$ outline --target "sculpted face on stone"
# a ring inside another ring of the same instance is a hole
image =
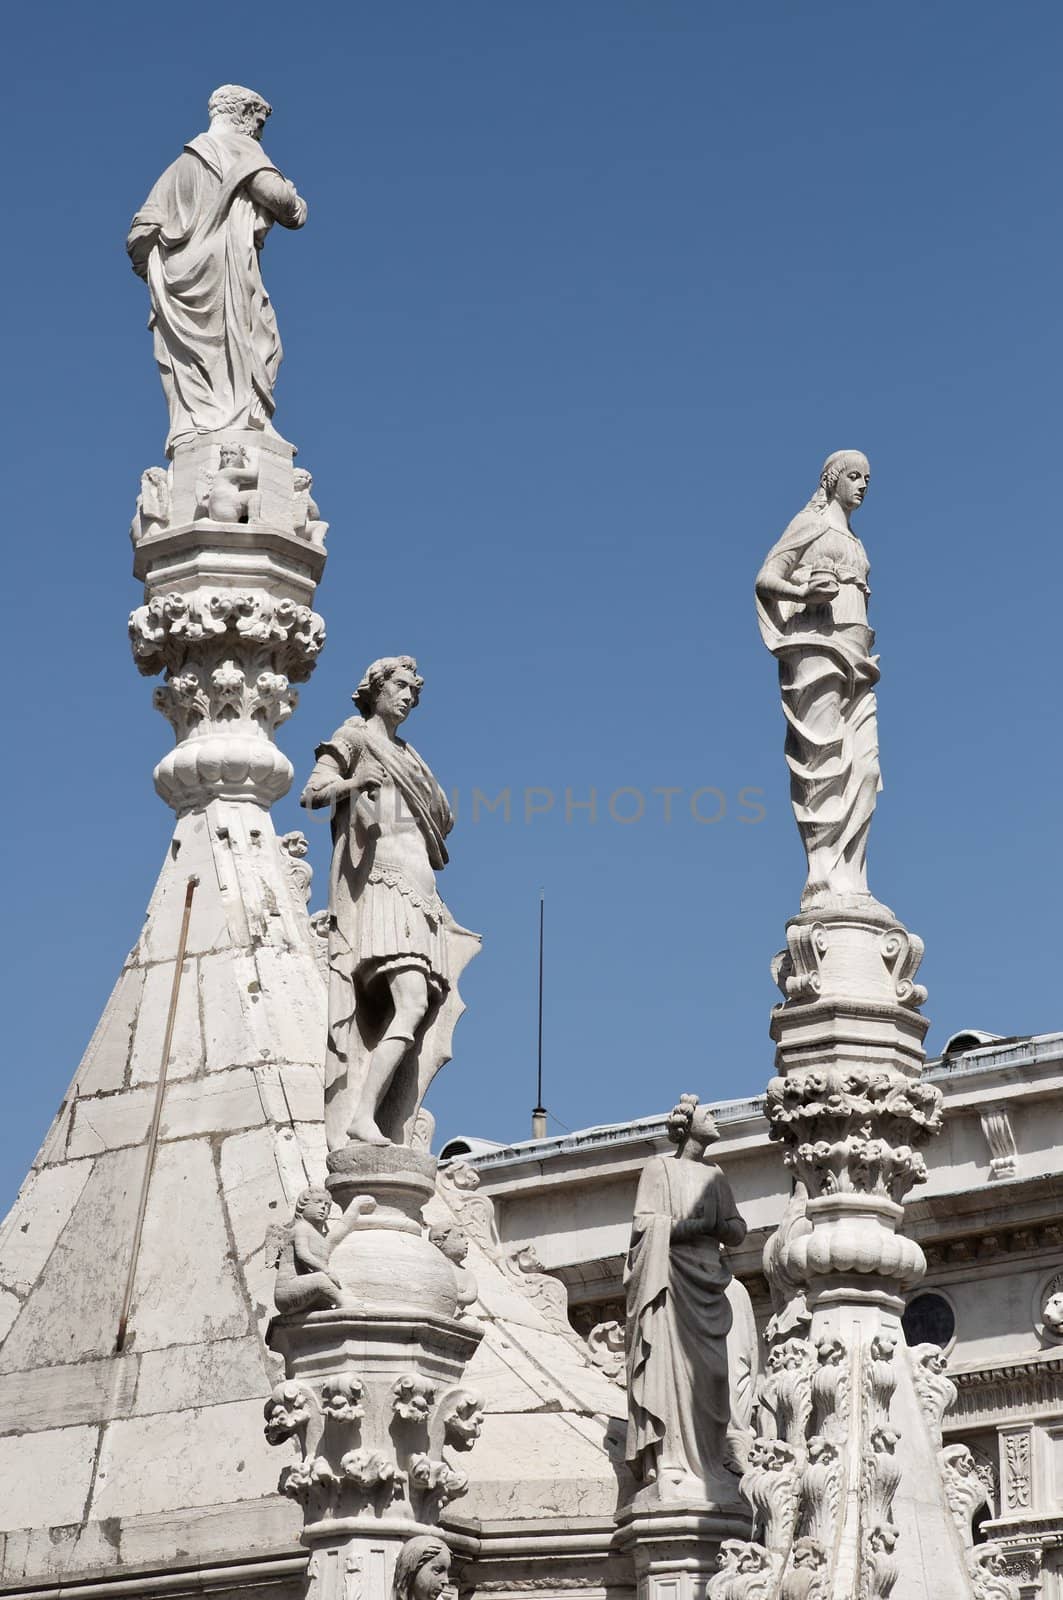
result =
[[[845,452],[837,466],[837,473],[830,496],[836,502],[847,517],[863,503],[870,480],[870,467],[866,457],[858,452]]]
[[[849,450],[832,453],[824,465],[816,493],[769,552],[756,579],[758,620],[764,642],[778,661],[780,688],[787,728],[785,750],[791,776],[791,801],[808,862],[808,878],[802,898],[802,909],[845,908],[873,903],[867,885],[867,840],[880,783],[875,688],[879,675],[867,613],[869,561],[851,526],[852,514],[862,505],[870,480],[869,460],[862,452]]]
[[[469,1253],[469,1240],[461,1229],[450,1225],[441,1227],[432,1227],[429,1232],[429,1239],[446,1258],[456,1265],[463,1265]]]
[[[1063,1337],[1063,1290],[1057,1290],[1046,1299],[1042,1309],[1042,1320],[1046,1329],[1058,1336]]]
[[[409,1540],[400,1551],[396,1564],[394,1579],[394,1600],[438,1600],[449,1581],[451,1558],[450,1551],[442,1540],[428,1536],[420,1536]]]
[[[304,1218],[313,1225],[323,1230],[331,1214],[333,1203],[332,1197],[327,1190],[311,1188],[302,1192],[296,1204],[296,1216]]]

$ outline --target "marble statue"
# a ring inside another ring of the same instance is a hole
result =
[[[450,1551],[441,1537],[423,1535],[410,1538],[403,1546],[397,1558],[394,1575],[394,1600],[437,1600],[448,1586],[451,1560]]]
[[[455,1021],[456,976],[479,947],[478,936],[458,927],[437,894],[435,875],[448,861],[445,839],[454,822],[447,798],[426,763],[396,732],[418,701],[423,682],[410,656],[378,659],[367,670],[353,698],[359,711],[316,750],[317,762],[301,798],[304,807],[332,807],[333,855],[329,897],[329,983],[325,1105],[326,1135],[330,1152],[352,1143],[409,1144],[416,1114],[433,1075],[449,1056],[449,1037]]]
[[[329,1248],[328,1221],[334,1202],[326,1189],[309,1187],[298,1196],[292,1221],[273,1248],[277,1258],[278,1273],[275,1288],[275,1304],[281,1313],[310,1310],[339,1304],[342,1296],[341,1284],[328,1267]],[[273,1253],[267,1244],[267,1254]]]
[[[230,83],[215,90],[208,103],[209,130],[194,137],[156,183],[132,223],[126,245],[135,272],[149,283],[155,352],[170,413],[167,453],[186,436],[229,428],[267,429],[274,410],[274,386],[282,354],[274,312],[260,275],[259,253],[274,221],[291,230],[304,226],[308,207],[258,144],[272,107],[255,92]]]
[[[196,486],[199,514],[219,522],[232,523],[247,522],[250,517],[251,493],[257,484],[257,471],[249,463],[246,452],[241,445],[224,441],[219,447],[219,459],[217,469],[203,473]]]
[[[786,529],[765,560],[756,581],[758,619],[765,644],[778,659],[782,700],[787,725],[786,756],[791,775],[791,800],[808,861],[808,878],[802,899],[803,910],[869,901],[866,860],[869,826],[881,786],[874,687],[880,674],[867,621],[869,559],[850,525],[852,514],[862,503],[871,477],[867,457],[856,451],[838,451],[827,458],[816,494]]]
[[[466,1264],[471,1242],[463,1230],[455,1224],[433,1225],[429,1230],[429,1240],[452,1265],[457,1285],[457,1302],[459,1315],[465,1313],[476,1301],[478,1292],[475,1276]]]
[[[299,1195],[291,1222],[287,1226],[271,1230],[266,1242],[267,1264],[271,1260],[277,1267],[274,1297],[278,1312],[284,1314],[339,1306],[344,1298],[339,1277],[330,1269],[329,1260],[333,1247],[376,1208],[376,1201],[370,1196],[357,1196],[333,1235],[329,1230],[329,1219],[334,1202],[327,1189],[310,1186]]]
[[[727,1347],[733,1312],[726,1292],[733,1276],[721,1253],[721,1246],[738,1246],[747,1232],[722,1171],[705,1160],[707,1147],[720,1136],[710,1109],[694,1095],[684,1095],[668,1119],[668,1135],[677,1146],[675,1157],[655,1156],[646,1163],[638,1185],[629,1254],[625,1269],[629,1419],[626,1458],[644,1492],[664,1499],[685,1498],[731,1504],[738,1498],[730,1461],[731,1392]]]

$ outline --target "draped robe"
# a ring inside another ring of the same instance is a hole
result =
[[[629,1255],[625,1270],[629,1415],[626,1457],[635,1477],[644,1484],[654,1483],[667,1494],[669,1480],[696,1479],[709,1499],[724,1503],[735,1498],[736,1482],[728,1473],[728,1436],[734,1403],[727,1340],[732,1327],[731,1272],[710,1232],[672,1243],[672,1224],[703,1212],[710,1229],[738,1215],[729,1184],[717,1166],[658,1155],[646,1163],[638,1186]],[[750,1392],[755,1373],[748,1370],[752,1350],[740,1375],[743,1391]],[[745,1414],[735,1420],[748,1427],[748,1403],[739,1402]]]
[[[810,508],[796,517],[767,556],[762,570],[792,581],[798,569],[834,572],[842,586],[836,600],[810,609],[804,603],[757,595],[758,622],[764,642],[778,660],[781,696],[787,724],[786,757],[791,775],[791,801],[810,867],[802,904],[819,905],[828,897],[867,896],[866,842],[881,783],[878,755],[877,710],[874,687],[879,677],[877,658],[871,652],[875,637],[866,620],[867,559],[859,539],[834,528],[817,509]]]
[[[274,412],[273,392],[282,352],[274,311],[260,276],[259,249],[273,220],[294,228],[305,222],[306,209],[293,186],[285,180],[253,137],[214,124],[210,131],[196,136],[156,183],[132,223],[126,245],[135,269],[148,281],[152,306],[149,325],[171,418],[166,450],[188,435],[231,428],[264,428]]]

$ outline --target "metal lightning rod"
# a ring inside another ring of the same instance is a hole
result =
[[[537,1102],[532,1112],[532,1139],[539,1139],[547,1137],[547,1112],[543,1104],[543,985],[544,963],[544,891],[540,891],[539,919],[538,1001],[537,1083]]]

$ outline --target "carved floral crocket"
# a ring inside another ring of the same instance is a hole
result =
[[[372,662],[353,697],[360,714],[347,720],[317,751],[317,762],[301,798],[304,807],[332,807],[333,854],[329,900],[329,985],[326,1075],[326,1136],[331,1152],[349,1143],[408,1143],[415,1116],[434,1073],[449,1057],[449,1038],[460,1007],[450,1002],[458,974],[479,947],[479,937],[458,926],[437,894],[435,875],[448,861],[445,840],[454,823],[448,800],[429,767],[396,730],[417,704],[423,684],[412,656],[397,656]]]

